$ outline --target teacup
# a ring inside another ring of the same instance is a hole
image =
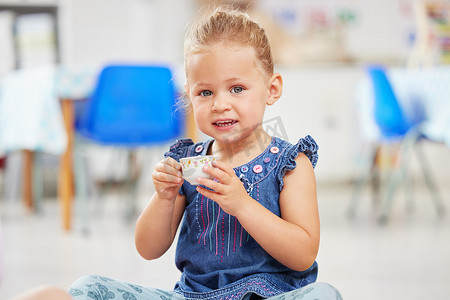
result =
[[[182,167],[182,177],[186,180],[193,185],[199,185],[196,179],[199,177],[212,179],[211,176],[204,172],[203,169],[204,166],[212,166],[213,161],[217,160],[217,157],[212,155],[205,156],[198,156],[182,158],[180,159],[180,163]]]

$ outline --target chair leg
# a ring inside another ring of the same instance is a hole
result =
[[[371,183],[372,199],[372,203],[374,210],[378,210],[381,202],[380,195],[381,180],[380,176],[379,159],[381,150],[381,146],[379,146],[376,150],[371,169],[371,175],[370,179]]]
[[[126,185],[126,189],[129,193],[131,202],[128,210],[126,214],[127,220],[132,220],[137,213],[137,189],[138,185],[137,184],[139,176],[138,172],[139,173],[137,165],[137,152],[132,150],[128,152],[128,158],[127,156],[128,161],[127,172]]]
[[[360,174],[353,190],[351,200],[348,207],[346,215],[349,219],[354,218],[356,212],[357,206],[361,198],[362,192],[365,186],[373,175],[374,167],[376,163],[377,156],[380,148],[379,145],[377,145],[371,149],[369,149],[368,154],[363,156],[363,163],[362,170]]]
[[[406,209],[408,213],[412,213],[414,209],[414,185],[412,184],[413,178],[406,173],[405,172],[404,185],[405,195]]]
[[[435,183],[434,178],[433,179],[429,170],[427,160],[420,145],[417,145],[416,152],[425,182],[430,192],[436,208],[438,216],[440,217],[444,216],[445,212],[445,207],[443,203],[443,200]]]
[[[386,195],[381,209],[380,215],[378,220],[381,225],[387,223],[390,211],[392,207],[394,195],[400,183],[405,180],[405,175],[407,171],[409,165],[407,163],[411,154],[413,148],[418,138],[418,132],[413,131],[408,135],[406,135],[400,147],[399,158],[398,156],[399,161],[396,168],[392,171],[387,185]]]

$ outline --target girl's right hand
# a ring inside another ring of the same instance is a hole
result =
[[[152,174],[153,181],[156,192],[161,199],[165,199],[171,201],[175,201],[177,195],[180,187],[182,185],[183,181],[181,170],[181,165],[171,157],[167,157],[155,165],[155,168]]]

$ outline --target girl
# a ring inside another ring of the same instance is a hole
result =
[[[152,176],[156,192],[138,219],[135,232],[136,247],[141,256],[148,260],[158,258],[170,248],[181,222],[176,254],[176,264],[182,274],[173,291],[166,291],[133,285],[100,276],[83,277],[73,284],[69,292],[74,299],[111,299],[115,298],[132,299],[174,298],[179,299],[251,299],[260,298],[283,299],[341,299],[339,292],[326,283],[315,283],[318,265],[315,261],[319,246],[319,224],[314,167],[317,161],[317,145],[310,135],[293,144],[268,135],[262,125],[265,108],[278,100],[282,92],[282,79],[279,73],[274,73],[270,47],[264,30],[244,13],[221,8],[197,22],[188,33],[185,44],[186,95],[190,102],[198,129],[213,139],[198,143],[185,139],[177,141],[166,154],[166,158],[156,165]],[[197,178],[200,185],[194,186],[183,180],[179,158],[198,155],[215,155],[220,158],[210,167],[203,168],[213,179]],[[39,294],[51,293],[49,288]]]

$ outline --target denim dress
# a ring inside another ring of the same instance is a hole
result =
[[[176,252],[176,266],[183,273],[174,290],[188,299],[242,299],[244,295],[253,294],[266,298],[297,289],[316,281],[318,268],[316,262],[305,271],[295,271],[283,265],[272,257],[249,235],[236,218],[224,212],[218,204],[197,192],[196,187],[185,181],[180,189],[180,193],[186,196],[186,207],[180,231]],[[236,175],[242,182],[249,195],[277,216],[280,216],[279,196],[283,186],[283,178],[286,172],[296,167],[295,159],[300,151],[305,153],[315,168],[318,158],[316,142],[309,135],[293,144],[276,137],[272,138],[268,147],[258,156],[249,162],[234,169]],[[213,141],[209,140],[195,144],[189,139],[181,139],[176,142],[165,155],[174,158],[177,162],[181,158],[206,154]]]

